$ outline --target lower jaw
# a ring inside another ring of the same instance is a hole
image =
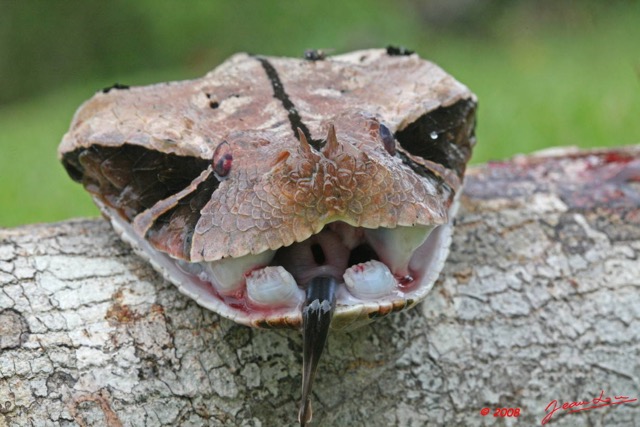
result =
[[[148,261],[164,278],[176,286],[180,292],[193,299],[200,305],[238,323],[253,327],[268,328],[289,328],[300,329],[302,324],[301,307],[257,307],[247,303],[245,290],[230,294],[221,293],[208,281],[189,271],[180,262],[153,248],[147,241],[136,234],[130,224],[103,205],[103,211],[110,220],[114,229],[125,242],[129,243],[137,254]],[[408,286],[399,286],[394,292],[374,300],[363,300],[356,297],[349,292],[344,284],[344,280],[339,279],[336,307],[331,326],[333,330],[353,329],[362,326],[388,314],[410,308],[425,298],[437,279],[447,257],[452,233],[452,223],[447,223],[434,229],[425,243],[416,251],[416,255],[424,258],[413,282]]]

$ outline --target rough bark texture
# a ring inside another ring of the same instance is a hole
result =
[[[366,328],[331,336],[314,392],[315,424],[319,426],[534,425],[541,422],[550,401],[586,401],[601,395],[640,397],[640,146],[617,151],[525,157],[470,169],[449,261],[430,298],[415,310],[391,315]],[[294,331],[254,330],[237,325],[203,309],[177,292],[119,241],[104,220],[79,220],[0,230],[0,426],[45,425],[104,425],[109,426],[216,425],[269,426],[294,425],[300,391],[301,339]],[[640,406],[637,401],[574,413],[561,410],[554,414],[549,425],[640,425]],[[520,408],[520,417],[493,417],[496,408]],[[491,410],[487,416],[480,415],[483,407]]]

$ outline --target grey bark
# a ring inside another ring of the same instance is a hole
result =
[[[474,168],[468,174],[450,257],[429,299],[413,311],[397,313],[361,329],[331,336],[314,392],[315,426],[534,425],[541,422],[549,402],[587,401],[599,396],[640,398],[640,146],[623,150],[524,157]],[[0,230],[0,426],[116,426],[217,425],[268,426],[294,425],[300,391],[301,339],[295,331],[251,329],[237,325],[203,309],[177,292],[119,241],[103,219],[88,219]],[[559,410],[548,425],[640,425],[640,408],[638,401],[574,413]],[[493,417],[496,408],[520,408],[520,417]],[[490,408],[490,414],[481,416],[481,408]]]

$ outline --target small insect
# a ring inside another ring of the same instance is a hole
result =
[[[307,49],[304,53],[304,58],[307,60],[313,61],[317,61],[324,60],[328,54],[328,53],[332,51],[332,49],[330,50],[316,49]]]
[[[303,426],[312,421],[311,389],[329,331],[356,328],[395,311],[411,308],[426,297],[437,278],[448,254],[457,199],[474,142],[476,97],[465,87],[435,65],[406,50],[373,49],[326,57],[323,51],[308,51],[303,59],[276,58],[238,54],[199,80],[99,92],[79,109],[59,148],[59,156],[70,177],[84,185],[118,234],[169,281],[201,305],[241,324],[256,327],[299,328],[303,337],[303,369],[299,421]]]
[[[411,55],[415,52],[402,46],[398,46],[388,45],[386,49],[388,55],[395,56],[404,56]]]

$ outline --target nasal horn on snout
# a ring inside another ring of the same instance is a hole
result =
[[[335,126],[332,124],[330,124],[329,127],[325,145],[322,152],[325,157],[330,158],[339,151],[339,145],[336,134]]]
[[[337,138],[335,127],[333,124],[330,124],[328,129],[327,136],[324,140],[313,140],[323,147],[321,153],[328,158],[338,153],[340,149],[340,145]],[[300,142],[300,147],[303,154],[308,157],[308,156],[312,155],[312,147],[307,138],[304,132],[301,128],[297,128],[298,138]]]

